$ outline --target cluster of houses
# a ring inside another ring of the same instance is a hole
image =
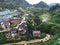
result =
[[[21,38],[19,37],[24,37],[24,36],[26,32],[27,26],[25,20],[26,19],[28,19],[29,14],[27,14],[25,13],[22,17],[22,19],[18,18],[19,12],[17,12],[15,16],[16,17],[14,17],[3,19],[2,23],[1,21],[0,23],[3,29],[2,31],[5,32],[6,32],[5,35],[7,39],[7,40],[11,40],[14,39],[15,41],[15,39],[19,40]],[[41,32],[39,31],[33,31],[32,34],[33,32],[33,36],[40,36]],[[12,29],[11,26],[12,24],[12,26],[15,25]],[[21,10],[21,9],[20,8],[20,10]],[[4,31],[4,30],[5,30],[6,31]]]
[[[12,16],[12,17],[7,18],[5,15],[5,18],[0,22],[0,25],[3,28],[3,30],[0,30],[0,32],[7,32],[5,33],[7,39],[14,39],[24,35],[26,31],[26,24],[23,22],[22,24],[21,21],[22,19],[19,18],[18,15],[21,14],[18,11],[16,11],[10,14],[8,14],[8,17],[9,15]],[[11,25],[13,26],[13,28],[11,28]],[[19,23],[21,23],[20,25]],[[13,26],[14,24],[15,26]],[[19,25],[18,25],[19,24]],[[17,27],[17,28],[16,27]]]
[[[2,31],[4,31],[5,30],[6,33],[6,37],[7,39],[15,39],[15,38],[19,38],[20,36],[23,36],[25,33],[26,32],[26,27],[28,26],[25,23],[22,23],[20,25],[18,25],[20,23],[20,18],[16,18],[16,17],[10,19],[4,19],[3,22],[1,22],[1,25],[3,29]],[[11,24],[16,25],[16,26],[12,28],[10,27]],[[18,27],[17,27],[18,26]],[[17,27],[17,28],[16,27]]]
[[[9,30],[10,28],[11,23],[12,24],[17,25],[18,24],[20,19],[18,18],[13,18],[9,19],[4,19],[1,23],[1,27],[2,25],[3,30]]]
[[[17,28],[13,28],[9,31],[7,31],[6,36],[6,37],[9,41],[9,39],[14,39],[15,41],[15,39],[19,40],[21,36],[22,38],[26,32],[26,27],[24,23],[18,26],[20,27]]]

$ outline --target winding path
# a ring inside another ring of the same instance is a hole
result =
[[[46,37],[42,39],[38,39],[27,41],[23,41],[15,43],[16,44],[25,44],[32,43],[39,42],[44,41],[42,42],[49,40],[51,38],[49,34],[46,34]]]
[[[52,35],[46,34],[46,37],[42,39],[38,39],[27,41],[22,41],[15,43],[12,44],[25,44],[34,43],[43,41],[43,42],[48,40],[52,37],[50,36]],[[7,45],[9,44],[5,44],[3,45]]]

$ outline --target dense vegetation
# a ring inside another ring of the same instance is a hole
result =
[[[15,9],[19,6],[17,5],[14,3],[12,3],[8,2],[10,3],[3,2],[5,3],[0,2],[0,11],[4,10],[5,9]],[[2,7],[2,5],[3,5],[3,6]]]
[[[32,31],[33,29],[37,30],[40,30],[42,32],[47,33],[52,35],[51,39],[41,44],[41,43],[27,44],[30,45],[41,45],[39,44],[44,45],[57,45],[57,40],[59,39],[60,35],[60,5],[59,4],[55,4],[57,5],[51,7],[49,11],[47,11],[45,10],[45,12],[41,13],[40,12],[44,11],[44,10],[39,11],[39,9],[32,9],[31,12],[34,16],[31,17],[34,17],[33,20],[34,24],[35,22],[34,26],[33,26],[31,21],[26,21],[29,22],[28,29]],[[41,17],[45,17],[49,20],[47,20],[44,22],[42,22],[43,18]],[[35,16],[36,16],[37,17],[35,17]],[[40,19],[40,20],[39,21],[39,19]],[[39,23],[38,24],[38,22],[39,22]],[[33,27],[34,27],[35,28],[33,28]],[[30,33],[30,32],[29,31],[29,33]]]
[[[17,9],[18,7],[27,8],[25,7],[29,7],[42,8],[48,8],[48,5],[42,1],[40,3],[33,5],[29,4],[27,1],[23,0],[1,0],[3,1],[0,0],[0,10],[5,9]],[[3,5],[3,6],[2,7],[2,5]]]
[[[41,1],[40,3],[34,5],[34,7],[39,8],[48,8],[48,6],[45,2]]]

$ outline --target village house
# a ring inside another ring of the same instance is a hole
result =
[[[20,35],[22,35],[26,33],[26,29],[27,25],[25,23],[21,23],[23,24],[19,25],[18,30]]]
[[[19,31],[19,36],[23,36],[26,32],[27,31],[19,28],[18,33]]]
[[[14,28],[12,29],[5,34],[8,41],[9,40],[17,40],[22,38],[20,37],[23,37],[26,32],[23,30],[19,30],[16,28]]]
[[[39,36],[40,37],[41,32],[39,31],[33,31],[33,36]]]
[[[10,19],[10,23],[14,24],[15,25],[19,24],[20,20],[20,18],[15,17]]]
[[[11,39],[15,40],[19,38],[19,36],[18,29],[14,28],[12,29],[9,31],[8,31],[5,33],[7,40],[13,40]]]
[[[18,29],[14,28],[10,30],[11,35],[12,39],[14,39],[18,37]]]
[[[5,35],[8,41],[9,40],[12,38],[10,31],[7,31],[5,34]]]
[[[4,31],[5,30],[10,30],[10,26],[9,19],[4,19],[1,23],[1,25]]]

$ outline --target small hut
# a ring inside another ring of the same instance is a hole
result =
[[[33,31],[33,36],[40,36],[41,32],[39,31]]]

